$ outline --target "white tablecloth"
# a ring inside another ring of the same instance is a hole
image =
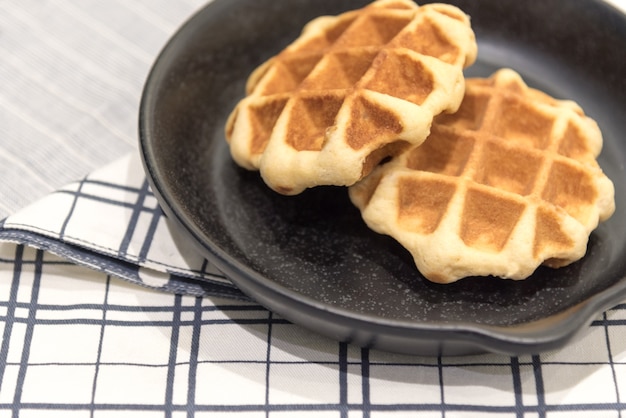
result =
[[[363,349],[319,336],[290,323],[249,300],[200,257],[182,256],[146,183],[136,152],[137,110],[143,82],[159,50],[180,24],[205,3],[201,0],[80,0],[0,0],[0,218],[10,215],[0,226],[0,417],[181,417],[185,416],[288,417],[380,417],[414,415],[440,417],[464,416],[541,417],[545,416],[618,417],[626,413],[626,304],[599,315],[581,339],[563,349],[536,355],[513,357],[493,354],[459,358],[405,356]]]

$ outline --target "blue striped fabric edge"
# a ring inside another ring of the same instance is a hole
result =
[[[162,286],[158,287],[147,283],[142,280],[139,272],[140,268],[138,265],[119,259],[95,253],[88,249],[44,236],[36,233],[21,230],[3,229],[0,222],[0,241],[10,242],[15,244],[28,246],[48,252],[76,264],[109,274],[140,286],[177,294],[197,296],[210,296],[225,297],[243,301],[250,301],[250,298],[243,294],[234,284],[230,285],[221,281],[214,281],[209,278],[192,278],[169,272],[169,280]]]

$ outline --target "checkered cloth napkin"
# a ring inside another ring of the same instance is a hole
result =
[[[284,320],[244,297],[230,282],[171,231],[149,188],[137,156],[129,155],[79,181],[62,188],[1,222],[0,234],[0,310],[2,341],[0,348],[0,416],[73,416],[96,417],[141,416],[342,417],[383,417],[413,415],[443,417],[501,416],[506,417],[583,416],[620,416],[626,408],[626,305],[617,307],[597,318],[580,340],[561,350],[532,356],[510,357],[493,354],[459,358],[404,356],[364,349],[321,337]]]
[[[0,239],[28,245],[45,250],[74,262],[127,280],[135,284],[170,292],[197,296],[216,295],[229,296],[241,299],[246,299],[224,276],[196,254],[186,241],[176,239],[169,227],[141,169],[139,157],[132,154],[115,162],[75,183],[66,186],[1,222]]]

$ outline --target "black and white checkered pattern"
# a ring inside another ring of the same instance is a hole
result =
[[[0,347],[0,417],[13,415],[115,417],[136,413],[142,416],[346,417],[378,417],[414,415],[440,417],[471,416],[524,417],[565,416],[619,416],[626,406],[626,305],[618,306],[598,318],[580,340],[561,350],[536,356],[413,357],[368,350],[326,339],[292,324],[248,300],[204,260],[179,254],[135,157],[127,157],[47,197],[4,221],[0,239],[0,308],[2,343]],[[166,292],[144,289],[136,284]]]
[[[240,298],[245,298],[220,272],[213,268],[183,240],[175,240],[142,172],[138,157],[129,155],[90,175],[81,181],[69,185],[1,222],[0,239],[33,246],[46,250],[70,260],[125,279],[144,286],[177,293],[197,295],[227,295]]]

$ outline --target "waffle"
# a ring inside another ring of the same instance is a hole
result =
[[[467,16],[456,7],[440,4],[418,6],[410,0],[378,0],[363,8],[335,16],[325,16],[314,19],[305,26],[299,38],[253,72],[248,79],[245,98],[240,101],[230,115],[226,125],[226,135],[233,159],[241,166],[251,170],[259,170],[264,181],[277,192],[290,195],[318,185],[351,185],[370,172],[382,159],[398,153],[409,146],[421,143],[427,137],[434,115],[456,111],[463,97],[464,89],[463,68],[476,59],[476,41]]]
[[[513,279],[526,279],[540,264],[558,268],[584,257],[590,232],[613,214],[614,207],[614,184],[604,175],[596,160],[602,146],[602,136],[598,127],[573,101],[559,101],[526,86],[519,75],[512,70],[502,69],[487,79],[467,79],[465,97],[457,113],[437,117],[432,126],[432,133],[421,146],[408,150],[388,163],[381,165],[366,178],[350,188],[350,197],[371,229],[392,236],[411,253],[420,272],[429,280],[440,283],[449,283],[468,276],[496,276]]]

